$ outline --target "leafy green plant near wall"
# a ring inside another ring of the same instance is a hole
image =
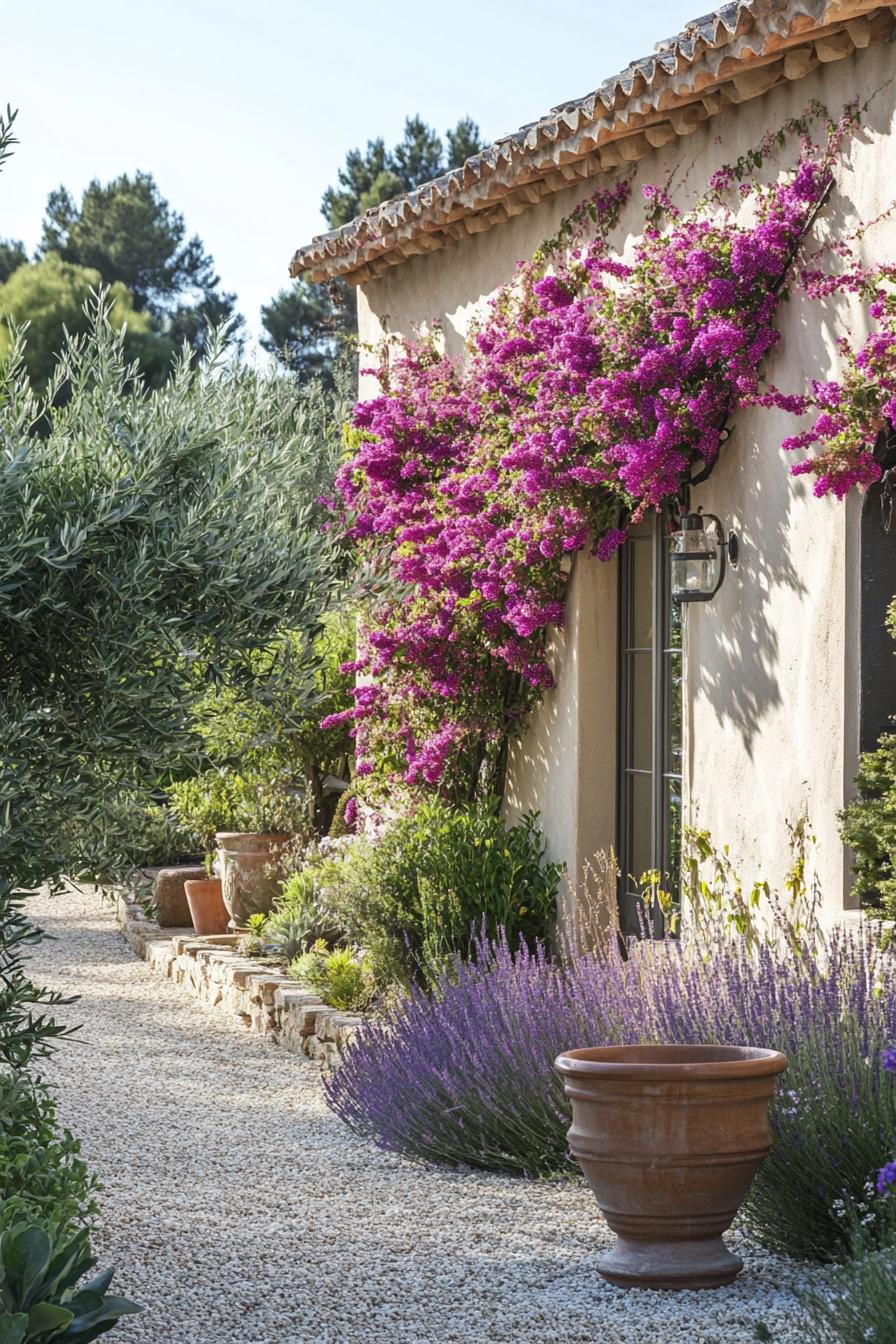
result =
[[[513,947],[522,939],[530,943],[549,934],[555,916],[562,866],[544,862],[544,841],[533,814],[523,817],[518,824],[507,828],[493,799],[464,809],[433,799],[389,825],[375,845],[359,839],[342,858],[323,863],[319,879],[338,924],[352,941],[367,949],[375,978],[379,986],[417,981],[429,986],[456,955],[471,956],[478,934],[493,936],[502,928]]]
[[[855,851],[855,888],[865,906],[880,912],[889,918],[896,918],[896,731],[882,735],[876,749],[862,755],[856,782],[857,797],[841,814],[842,839]],[[896,598],[888,611],[887,628],[896,640]]]
[[[289,975],[300,984],[318,994],[328,1005],[343,1011],[362,1011],[369,1006],[374,995],[374,988],[366,957],[354,949],[346,947],[330,949],[325,941],[321,940],[292,960],[289,967]]]

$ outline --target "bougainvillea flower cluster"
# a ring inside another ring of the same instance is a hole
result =
[[[801,245],[833,180],[833,164],[856,115],[850,109],[819,146],[809,136],[818,108],[773,136],[747,159],[716,174],[696,208],[681,214],[660,187],[644,188],[647,221],[639,242],[623,257],[610,246],[613,230],[631,192],[628,179],[592,196],[497,296],[471,337],[465,361],[446,357],[438,335],[384,348],[376,370],[380,394],[356,406],[350,436],[353,454],[337,475],[344,525],[360,551],[368,603],[357,671],[364,674],[352,709],[361,773],[403,774],[407,782],[468,789],[497,756],[515,722],[553,681],[548,658],[549,631],[562,625],[570,557],[586,548],[606,561],[626,539],[626,525],[676,498],[696,463],[711,464],[719,453],[730,414],[742,404],[771,404],[802,414],[815,410],[814,425],[785,444],[788,449],[816,447],[816,454],[792,469],[816,472],[816,493],[836,493],[873,481],[878,470],[871,454],[876,427],[896,407],[896,310],[884,283],[891,275],[801,273],[808,296],[851,285],[873,295],[872,312],[882,328],[854,355],[845,350],[845,381],[791,396],[761,384],[763,362],[780,337],[774,322]],[[765,185],[756,175],[764,157],[791,136],[799,137],[797,163]]]

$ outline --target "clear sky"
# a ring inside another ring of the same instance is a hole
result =
[[[258,332],[258,308],[285,284],[292,251],[322,229],[319,200],[349,150],[381,134],[389,145],[400,138],[405,116],[418,113],[441,133],[465,114],[474,117],[488,141],[546,113],[553,105],[587,93],[700,13],[700,0],[605,0],[564,4],[535,0],[461,0],[435,5],[422,0],[291,0],[18,0],[4,12],[0,53],[0,103],[19,107],[19,148],[4,174],[0,206],[0,235],[37,244],[47,192],[63,183],[77,196],[90,180],[146,169],[214,256],[225,288],[235,291],[253,334]]]

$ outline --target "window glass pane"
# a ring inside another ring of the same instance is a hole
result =
[[[643,930],[638,917],[637,880],[644,871],[660,868],[663,885],[677,897],[680,884],[682,819],[681,794],[682,756],[682,608],[669,597],[669,537],[654,515],[632,530],[620,563],[623,654],[620,658],[621,705],[626,709],[620,745],[620,803],[619,862],[622,871],[620,905],[623,928],[632,934]],[[658,574],[659,592],[654,592],[654,569],[659,559],[662,575]],[[660,720],[654,724],[654,712],[659,711]],[[655,757],[655,744],[662,749]]]
[[[682,649],[682,614],[683,608],[682,604],[674,600],[668,599],[668,627],[665,638],[666,642],[666,647],[678,650]],[[665,565],[666,585],[666,591],[668,594],[670,586],[668,552],[668,543],[666,543],[667,548]]]
[[[682,814],[681,781],[677,779],[665,779],[665,803],[667,828],[664,885],[677,897],[679,892],[681,861],[682,829]]]
[[[630,654],[627,660],[630,674],[629,697],[630,727],[630,751],[626,766],[648,771],[652,770],[653,716],[653,686],[652,681],[653,659],[650,652]]]
[[[631,547],[630,565],[631,603],[630,648],[650,648],[653,641],[653,587],[652,580],[653,558],[653,546],[649,537],[635,537],[628,542]]]
[[[665,749],[664,772],[678,775],[682,775],[682,654],[678,652],[664,655],[665,679],[664,695],[665,725]]]
[[[634,774],[628,776],[629,804],[628,812],[629,824],[628,884],[631,888],[643,872],[651,868],[652,826],[652,778],[650,774]]]

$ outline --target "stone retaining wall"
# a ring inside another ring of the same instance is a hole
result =
[[[237,935],[197,936],[192,929],[163,929],[146,915],[140,906],[124,897],[118,897],[117,918],[125,941],[150,969],[184,987],[198,997],[238,1017],[248,1029],[259,1032],[289,1050],[306,1055],[332,1068],[345,1046],[362,1024],[364,1017],[335,1010],[314,994],[302,990],[276,966],[240,954]]]

